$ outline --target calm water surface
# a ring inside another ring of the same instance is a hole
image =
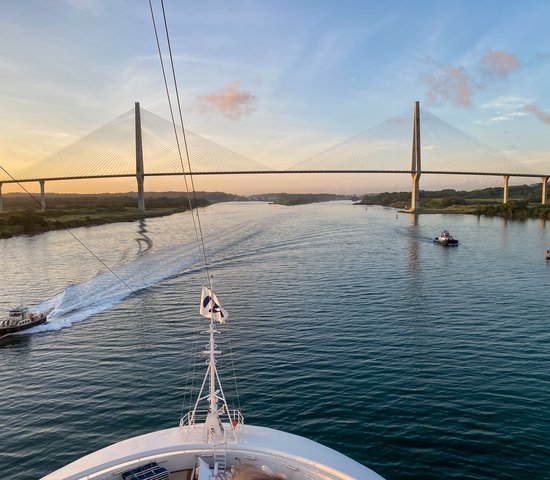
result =
[[[353,457],[389,479],[550,479],[550,328],[549,319],[550,265],[543,256],[550,243],[550,224],[535,220],[520,222],[470,216],[422,215],[416,221],[391,209],[355,207],[345,201],[288,208],[260,203],[220,203],[201,212],[216,290],[231,316],[223,332],[221,370],[228,399],[242,410],[248,423],[273,427],[312,438]],[[204,360],[195,355],[207,340],[197,334],[205,324],[197,315],[202,277],[188,213],[144,221],[75,229],[74,233],[126,282],[133,294],[64,231],[0,241],[2,279],[0,305],[2,311],[22,302],[50,312],[50,324],[0,342],[0,464],[3,479],[35,479],[95,449],[131,436],[177,425],[203,375]],[[462,242],[458,248],[443,248],[430,240],[445,227]]]

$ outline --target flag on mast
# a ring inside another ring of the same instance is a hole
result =
[[[228,317],[228,314],[226,310],[222,308],[215,294],[211,292],[209,288],[202,286],[201,304],[200,305],[199,314],[207,318],[211,318],[223,324]]]

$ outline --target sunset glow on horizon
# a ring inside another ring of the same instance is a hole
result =
[[[276,170],[288,168],[402,112],[410,112],[412,133],[412,106],[415,101],[455,127],[540,172],[550,173],[550,99],[547,92],[550,63],[546,27],[550,6],[533,0],[517,3],[463,1],[452,4],[433,0],[421,2],[287,2],[179,2],[165,1],[186,128],[222,146]],[[4,4],[0,25],[4,39],[0,47],[0,111],[0,165],[13,175],[67,147],[141,103],[142,107],[165,119],[170,119],[151,21],[146,3],[133,1],[73,0],[50,2],[31,0]],[[244,195],[271,192],[356,193],[410,190],[410,176],[385,174],[343,175],[261,175],[196,177],[197,190],[222,191]],[[135,178],[119,179],[47,181],[46,192],[73,193],[106,193],[136,191]],[[422,189],[452,188],[469,189],[502,185],[499,177],[427,176],[422,178]],[[181,177],[145,178],[145,191],[182,191],[186,188]],[[16,184],[2,184],[2,193],[22,191]],[[512,183],[536,183],[534,179],[514,179]],[[38,184],[25,184],[25,188],[37,192]]]

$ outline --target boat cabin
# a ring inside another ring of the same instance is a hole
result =
[[[28,308],[21,306],[20,305],[19,307],[9,310],[8,314],[8,318],[17,318],[24,319],[27,317],[28,313]]]

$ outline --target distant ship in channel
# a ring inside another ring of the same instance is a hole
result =
[[[9,311],[7,317],[0,322],[0,338],[29,329],[47,322],[47,316],[42,313],[30,313],[28,308],[22,305]]]

